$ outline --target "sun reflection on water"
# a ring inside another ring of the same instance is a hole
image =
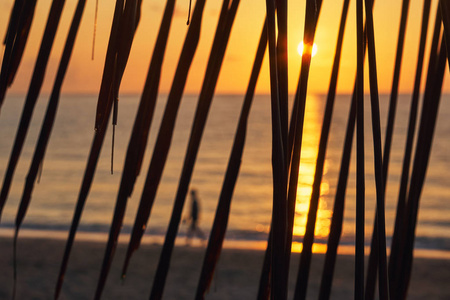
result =
[[[308,96],[305,113],[305,120],[303,134],[302,149],[299,173],[299,180],[297,188],[297,195],[293,233],[295,239],[295,236],[302,237],[305,233],[307,218],[309,209],[313,183],[314,179],[316,161],[318,153],[318,146],[321,128],[320,123],[319,110],[318,106],[320,102],[318,98]],[[322,179],[319,204],[317,215],[315,233],[315,237],[321,237],[323,238],[328,237],[332,214],[332,209],[322,197],[329,194],[329,184],[326,179]],[[313,249],[314,252],[324,252],[326,249],[326,245],[320,244],[314,244]],[[292,246],[292,251],[296,252],[300,252],[302,247],[302,243],[294,242]],[[327,164],[325,161],[324,174],[327,172]]]
[[[326,253],[327,247],[327,245],[318,243],[314,243],[312,249],[313,253]],[[301,253],[303,248],[303,244],[298,242],[293,242],[291,251],[295,253]]]

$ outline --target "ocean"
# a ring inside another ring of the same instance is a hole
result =
[[[33,192],[31,204],[23,224],[21,235],[66,238],[71,222],[94,132],[94,121],[97,97],[88,95],[63,95],[61,99],[55,124],[42,168],[42,175]],[[249,248],[259,244],[262,248],[267,239],[271,218],[272,196],[271,145],[271,127],[270,96],[256,95],[250,114],[246,144],[239,176],[234,193],[226,238],[227,243]],[[447,152],[450,147],[450,123],[445,118],[450,115],[450,95],[443,95],[441,102],[431,157],[421,198],[415,246],[416,250],[450,257],[450,157]],[[210,231],[230,153],[243,99],[242,95],[215,95],[194,170],[190,187],[197,189],[200,202],[200,227],[206,235]],[[114,171],[111,175],[112,126],[109,127],[91,190],[80,223],[77,239],[93,239],[106,240],[112,218],[127,147],[140,97],[136,95],[122,95],[119,100],[119,116],[115,139],[114,156]],[[163,240],[169,221],[187,146],[198,97],[194,95],[186,95],[182,100],[171,148],[146,231],[145,241],[158,244]],[[317,251],[325,250],[330,226],[350,101],[350,95],[338,95],[335,104],[328,146],[315,235]],[[294,242],[298,247],[304,234],[326,95],[310,95],[307,100],[294,230]],[[410,95],[399,95],[397,112],[386,192],[386,229],[389,246],[395,217],[410,105]],[[40,96],[36,108],[0,224],[0,235],[11,235],[18,206],[48,100],[48,96]],[[126,210],[121,240],[126,242],[134,221],[167,96],[162,94],[158,99],[142,168]],[[0,114],[0,179],[2,183],[24,102],[25,96],[7,96]],[[366,96],[365,138],[366,142],[366,246],[370,245],[375,208],[375,186],[369,97]],[[355,147],[353,147],[341,240],[342,249],[353,247],[355,228]],[[389,95],[380,95],[382,133],[384,139]],[[179,239],[184,239],[189,226],[183,223],[179,229]],[[188,217],[190,200],[186,200],[183,216]]]

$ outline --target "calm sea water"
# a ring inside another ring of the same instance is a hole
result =
[[[22,228],[40,232],[68,231],[92,140],[96,102],[96,96],[66,96],[62,97],[55,125],[45,158],[41,180],[35,187],[30,207]],[[234,194],[227,236],[228,240],[247,241],[266,241],[271,217],[272,198],[270,100],[268,96],[256,96],[250,116],[247,140],[240,173]],[[200,228],[207,234],[211,227],[243,100],[243,96],[216,96],[213,102],[190,186],[198,190],[201,208]],[[447,152],[450,147],[450,124],[447,119],[450,114],[450,96],[444,96],[441,103],[432,153],[421,201],[416,243],[417,248],[450,251],[450,157]],[[114,163],[114,174],[110,175],[111,127],[106,138],[93,184],[83,214],[79,232],[107,234],[111,222],[126,151],[140,96],[121,96],[119,106],[119,123],[117,127]],[[197,102],[197,96],[185,96],[182,103],[168,160],[152,211],[147,231],[149,237],[161,238],[167,229]],[[350,100],[350,96],[340,95],[336,100],[322,186],[315,240],[320,244],[326,244],[332,212]],[[309,96],[307,103],[294,233],[296,242],[301,242],[304,231],[325,101],[325,96]],[[410,103],[410,95],[401,95],[399,101],[386,196],[386,221],[388,240],[392,234],[401,170]],[[43,96],[39,100],[2,217],[0,227],[5,232],[12,228],[48,99]],[[19,121],[24,97],[9,96],[5,101],[0,116],[0,178],[2,182]],[[165,106],[166,96],[159,96],[142,170],[128,204],[122,232],[129,233],[133,224],[162,114]],[[366,107],[366,244],[369,244],[374,216],[375,198],[372,145],[369,104]],[[355,220],[355,154],[353,150],[353,155],[345,208],[345,218],[341,243],[346,246],[354,244]],[[386,123],[388,96],[381,96],[382,125]],[[188,226],[181,224],[179,236],[185,235]],[[189,208],[186,204],[183,215],[188,216]]]

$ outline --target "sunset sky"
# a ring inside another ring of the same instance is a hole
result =
[[[63,88],[63,93],[97,93],[99,89],[115,1],[99,0],[99,10],[95,48],[95,59],[91,60],[94,20],[95,0],[88,0],[72,58]],[[218,93],[245,93],[265,13],[265,0],[241,1],[233,29],[216,91]],[[144,0],[142,6],[142,15],[121,87],[121,93],[141,93],[146,75],[165,4],[165,1]],[[326,93],[328,86],[342,6],[342,1],[324,0],[316,34],[317,54],[313,59],[309,85],[309,93]],[[380,92],[390,92],[400,16],[401,1],[377,0],[374,9],[377,50],[378,76]],[[206,4],[199,46],[191,68],[186,88],[186,93],[196,94],[200,91],[221,4],[219,0],[209,0]],[[30,36],[20,68],[9,94],[23,94],[27,91],[51,2],[50,0],[38,0],[37,6]],[[186,23],[189,0],[177,1],[175,17],[172,23],[160,87],[162,93],[169,91],[187,28]],[[404,60],[400,84],[400,92],[408,92],[412,90],[417,58],[418,44],[423,1],[411,1],[405,46]],[[289,91],[295,93],[300,66],[300,57],[296,49],[302,38],[303,33],[305,1],[289,1]],[[338,93],[351,93],[355,74],[355,1],[351,1],[338,86]],[[51,88],[77,0],[66,1],[61,23],[52,52],[44,83],[43,93],[49,93]],[[5,33],[13,0],[0,0],[0,34],[3,39]],[[269,93],[269,70],[266,56],[256,93]],[[433,1],[430,24],[434,21],[435,10],[437,1]],[[447,78],[444,84],[444,91],[450,91],[450,86]],[[430,28],[428,38],[430,42],[431,32]],[[366,83],[366,92],[370,91]]]

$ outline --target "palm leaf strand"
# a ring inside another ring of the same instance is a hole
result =
[[[439,2],[440,10],[442,14],[442,18],[443,22],[445,39],[447,45],[447,41],[450,41],[450,5],[448,1],[444,1],[440,0]],[[447,49],[447,57],[450,57],[450,49],[448,46]],[[450,65],[450,60],[449,62],[449,67]]]
[[[399,236],[405,212],[407,187],[408,183],[412,151],[417,115],[419,98],[420,86],[423,64],[429,17],[431,0],[426,0],[424,4],[421,31],[418,56],[415,79],[410,111],[407,137],[405,145],[405,152],[403,162],[399,192],[394,230],[392,238],[391,250],[389,259],[388,270],[391,295],[392,299],[394,297],[393,292],[395,289],[395,281],[394,277],[396,274],[397,262],[399,261],[398,252],[400,238]]]
[[[186,37],[172,85],[168,98],[164,114],[154,148],[153,154],[147,175],[138,210],[132,232],[121,276],[125,276],[127,267],[130,259],[134,251],[138,249],[140,242],[145,230],[147,221],[153,204],[168,154],[174,130],[176,118],[181,101],[189,70],[198,45],[201,23],[205,4],[205,0],[198,0],[196,4],[192,18]],[[142,140],[141,145],[144,146],[147,142]]]
[[[291,160],[289,184],[288,197],[288,204],[289,210],[288,217],[289,235],[288,239],[292,241],[292,234],[295,212],[295,208],[299,171],[303,127],[308,81],[311,59],[312,50],[317,24],[321,9],[322,1],[306,1],[305,26],[303,42],[309,49],[302,55],[302,62],[298,86],[298,93],[295,101],[298,102],[298,110],[293,112],[293,116],[290,123],[295,122],[295,127],[291,130],[295,133]],[[309,209],[303,244],[294,295],[294,299],[305,299],[312,253],[312,246],[314,239],[314,232],[318,206],[318,202],[314,203],[311,201]]]
[[[405,222],[403,234],[405,242],[400,255],[401,259],[401,276],[399,276],[399,283],[395,286],[398,293],[398,299],[406,299],[407,291],[411,274],[413,258],[413,251],[415,236],[415,232],[421,192],[423,187],[433,139],[440,99],[446,62],[446,51],[445,40],[443,37],[441,41],[439,53],[430,71],[434,73],[432,76],[429,72],[427,78],[429,79],[425,91],[422,111],[418,134],[416,151],[412,171],[407,203],[406,207]],[[437,32],[440,32],[440,27]]]
[[[333,64],[331,77],[329,86],[322,127],[317,158],[315,174],[313,186],[313,191],[310,197],[320,197],[320,187],[322,179],[325,159],[325,155],[330,129],[331,121],[335,99],[339,67],[340,65],[342,46],[349,5],[350,0],[345,0],[343,4],[337,42]],[[328,298],[332,286],[323,283],[321,286],[319,298],[324,299]],[[331,267],[325,266],[324,268],[323,275]],[[326,280],[322,279],[322,282]],[[324,295],[328,294],[328,296]]]
[[[29,127],[34,109],[42,86],[47,65],[61,15],[65,0],[54,0],[51,7],[48,18],[35,66],[22,113],[14,144],[12,149],[0,196],[0,218],[5,203],[7,199],[14,174],[25,140]]]
[[[86,0],[80,0],[77,5],[76,9],[61,60],[50,99],[48,105],[37,144],[27,177],[25,186],[17,218],[16,225],[18,230],[24,218],[31,199],[31,195],[38,172],[43,160],[53,126],[59,101],[62,84],[65,76],[72,52],[85,4]]]
[[[369,29],[369,20],[366,20],[366,36],[364,36],[363,27],[363,0],[357,0],[356,7],[357,21],[357,66],[356,89],[356,178],[356,201],[355,256],[355,284],[354,295],[355,299],[362,300],[364,293],[364,233],[365,211],[365,154],[364,131],[364,63],[365,37],[367,37]],[[366,6],[367,9],[367,1]]]
[[[385,139],[383,155],[383,171],[384,189],[386,192],[386,187],[388,174],[388,170],[392,140],[394,125],[396,110],[400,72],[406,28],[409,5],[409,0],[403,0],[402,7],[398,39],[393,79],[390,97]],[[377,213],[375,212],[374,224],[371,243],[371,251],[370,251],[367,276],[367,294],[374,295],[375,285],[375,280],[377,273],[377,267],[376,265],[378,260],[377,256],[378,234]]]
[[[70,254],[85,203],[92,183],[98,160],[107,129],[107,122],[103,122],[100,127],[97,128],[95,132],[82,183],[79,193],[65,249],[58,277],[56,290],[61,288],[62,283],[67,266]],[[99,98],[109,98],[113,93],[112,88],[114,77],[116,56],[118,55],[119,25],[120,20],[123,16],[124,2],[119,0],[116,3],[111,33],[105,60],[105,66],[99,96]],[[124,44],[131,46],[131,42],[134,36],[134,32],[129,34],[129,39],[124,40]],[[106,112],[108,119],[111,112],[111,104]],[[121,55],[129,56],[126,53]]]
[[[438,1],[419,125],[415,134],[424,54],[427,47],[427,34],[431,0],[424,0],[418,58],[411,104],[389,265],[386,256],[385,196],[395,122],[400,78],[410,0],[402,0],[402,5],[385,138],[382,145],[373,13],[373,0],[356,0],[357,71],[348,119],[320,290],[318,299],[329,299],[344,217],[344,209],[354,133],[356,127],[356,191],[355,274],[354,299],[374,300],[377,280],[379,299],[406,299],[412,270],[414,245],[421,195],[430,158],[449,50],[446,45],[450,39],[450,6],[447,1]],[[220,257],[231,211],[231,203],[237,181],[246,140],[248,119],[265,51],[268,44],[271,103],[272,153],[272,219],[257,298],[283,300],[288,298],[289,273],[306,103],[312,48],[323,0],[306,0],[304,42],[306,49],[302,56],[300,73],[289,124],[288,90],[288,0],[266,0],[266,17],[236,131],[196,292],[195,299],[204,299]],[[57,280],[54,298],[59,298],[70,254],[87,197],[91,187],[111,114],[112,130],[111,173],[113,172],[115,132],[119,113],[119,92],[141,14],[142,0],[116,0],[95,117],[95,132]],[[175,0],[167,0],[165,9],[129,142],[108,238],[94,298],[101,298],[112,263],[128,202],[141,170],[157,100],[170,28],[175,17]],[[162,299],[183,209],[219,76],[240,0],[223,0],[218,22],[207,65],[169,224],[151,289],[150,299]],[[196,0],[191,22],[189,1],[188,29],[162,119],[141,197],[122,271],[124,279],[132,255],[139,247],[147,226],[171,146],[176,122],[189,72],[199,43],[206,0]],[[323,175],[336,93],[345,26],[350,0],[344,0],[335,54],[324,112],[305,231],[293,299],[306,299]],[[16,296],[18,235],[30,204],[35,183],[40,174],[57,113],[62,86],[87,0],[78,0],[32,160],[30,165],[16,216],[13,240],[13,300]],[[66,0],[52,0],[44,31],[0,192],[0,218],[8,197],[42,86]],[[31,29],[37,1],[14,0],[3,43],[4,50],[0,75],[0,109],[19,69]],[[368,73],[369,77],[376,200],[376,208],[366,282],[364,287],[365,206],[364,65],[366,42],[369,50]],[[366,29],[363,24],[364,12],[366,16]]]
[[[402,293],[398,287],[403,280],[404,264],[403,262],[404,252],[403,246],[398,248],[399,245],[404,245],[406,242],[406,235],[408,214],[407,207],[409,207],[407,203],[408,195],[405,194],[405,206],[404,210],[401,214],[402,219],[399,221],[399,225],[397,229],[393,229],[398,232],[398,242],[393,244],[394,248],[390,251],[400,259],[392,263],[392,273],[388,274],[393,277],[390,279],[393,290],[396,294],[396,297]],[[436,58],[438,51],[440,37],[441,25],[442,20],[440,11],[437,9],[430,52],[430,58],[428,64],[427,76],[425,93],[423,103],[423,111],[429,107],[425,103],[425,99],[429,98],[431,87],[435,79]],[[414,168],[414,164],[413,162],[412,168]]]
[[[375,183],[376,185],[377,211],[378,248],[379,285],[379,294],[381,299],[389,299],[389,292],[386,257],[386,241],[384,204],[385,200],[384,183],[382,165],[381,140],[380,118],[378,90],[377,76],[374,35],[374,28],[372,10],[367,7],[371,6],[371,0],[365,0],[365,7],[367,22],[368,51],[369,69],[369,75],[371,102],[372,122],[374,157]]]
[[[281,119],[279,85],[278,70],[278,56],[276,42],[276,4],[274,0],[266,0],[268,35],[270,78],[271,106],[272,124],[272,167],[273,189],[272,228],[272,252],[271,263],[272,267],[271,274],[271,290],[274,298],[285,299],[287,296],[284,277],[285,263],[284,257],[286,252],[285,247],[286,231],[287,227],[286,220],[286,167],[283,143],[283,139]]]
[[[33,158],[26,180],[26,184],[24,190],[16,222],[16,232],[15,237],[17,237],[17,233],[24,217],[30,202],[32,192],[36,178],[44,157],[54,122],[60,95],[61,87],[65,76],[72,52],[78,30],[83,13],[86,1],[84,0],[80,0],[77,5],[64,50],[62,56],[60,65],[57,74],[55,82],[49,102],[47,110]]]
[[[230,207],[234,189],[240,169],[241,161],[245,143],[248,118],[253,99],[255,89],[267,45],[267,28],[265,20],[251,75],[250,80],[244,100],[232,150],[230,157],[221,192],[212,229],[210,235],[199,282],[196,294],[196,299],[203,299],[205,293],[209,288],[214,272],[215,267],[219,258],[225,235],[230,211]]]
[[[12,10],[8,27],[4,41],[5,48],[0,77],[0,110],[3,103],[7,88],[7,87],[11,85],[13,81],[22,57],[28,37],[34,15],[36,3],[38,1],[32,1],[16,0]]]
[[[110,114],[113,104],[113,126],[117,121],[117,107],[118,95],[121,81],[128,59],[134,37],[140,18],[141,0],[128,0],[123,7],[123,11],[117,23],[120,26],[117,32],[116,53],[116,57],[113,75],[111,78],[111,83],[109,93],[109,97],[99,99],[97,107],[97,115],[96,124],[97,128],[106,127],[106,122],[108,118],[102,118],[103,113],[102,109],[106,109],[106,114]],[[113,219],[103,261],[95,294],[95,299],[100,299],[109,269],[116,244],[114,237],[120,230],[121,224],[117,225],[116,220],[120,220],[120,216],[124,214],[126,203],[116,203]]]
[[[193,170],[201,139],[212,100],[219,73],[234,20],[239,3],[239,0],[233,0],[229,9],[228,6],[228,1],[224,1],[223,9],[219,21],[211,52],[210,60],[205,75],[205,79],[200,96],[192,128],[181,176],[169,225],[157,269],[150,297],[150,299],[161,299],[163,292],[176,236],[178,231],[178,227],[181,219],[181,215]]]

